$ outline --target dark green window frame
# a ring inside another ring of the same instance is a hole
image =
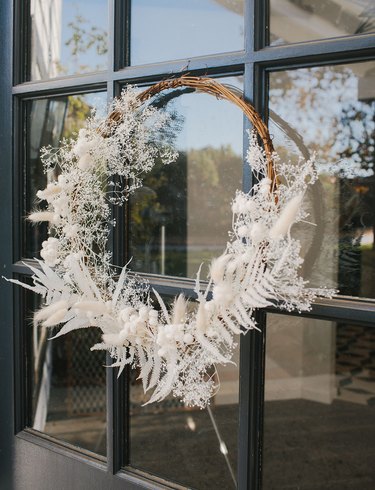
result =
[[[3,232],[0,248],[3,275],[25,276],[31,274],[21,261],[21,214],[23,194],[22,181],[23,127],[26,101],[36,98],[92,91],[107,90],[109,99],[119,93],[121,85],[128,83],[144,85],[159,81],[173,74],[182,74],[218,76],[243,74],[245,96],[267,117],[268,72],[272,71],[313,66],[373,60],[375,56],[375,34],[369,34],[272,47],[266,46],[268,27],[268,13],[263,0],[245,0],[245,47],[243,51],[141,66],[130,66],[130,0],[109,0],[109,70],[102,72],[43,81],[25,82],[30,52],[26,48],[29,29],[28,14],[29,1],[2,0],[0,8],[0,27],[3,35],[0,49],[2,64],[0,75],[0,146],[2,150],[0,189],[2,204],[0,227]],[[22,331],[21,292],[14,293],[2,283],[1,288],[4,307],[0,321],[0,358],[8,373],[2,380],[4,387],[1,391],[4,401],[1,405],[0,418],[5,427],[1,429],[3,447],[30,450],[30,443],[34,447],[28,470],[32,472],[32,462],[42,458],[42,447],[75,461],[71,465],[78,463],[95,469],[105,476],[97,479],[97,488],[103,488],[104,481],[115,488],[173,488],[172,484],[131,469],[122,469],[127,462],[129,443],[127,389],[125,376],[118,381],[113,370],[107,370],[107,404],[108,410],[107,431],[107,462],[94,458],[92,454],[78,451],[26,427],[27,388],[25,384],[25,339]],[[262,457],[262,439],[266,311],[256,313],[263,333],[250,333],[241,339],[238,462],[238,489],[261,489]],[[318,301],[307,316],[323,319],[350,321],[369,326],[375,327],[375,303],[359,299],[336,298],[331,300]],[[174,294],[181,289],[191,294],[192,282],[186,279],[149,277],[151,284],[164,294]],[[0,474],[5,475],[5,484],[12,488],[10,467],[15,463],[15,471],[23,471],[12,459],[12,452],[8,450],[0,460]],[[117,228],[112,241],[115,262],[120,263],[127,259],[127,244],[119,239],[122,230]],[[244,169],[243,181],[245,191],[251,187],[251,174]],[[14,308],[8,306],[13,302]]]

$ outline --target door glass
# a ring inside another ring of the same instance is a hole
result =
[[[270,43],[273,45],[299,42],[375,32],[375,6],[373,0],[270,0]]]
[[[57,330],[33,324],[32,316],[41,306],[40,297],[31,292],[25,294],[25,313],[24,336],[26,340],[28,393],[29,393],[28,426],[57,439],[104,456],[106,452],[106,382],[105,353],[101,351],[90,352],[90,347],[100,341],[100,332],[93,328],[79,330],[53,340],[48,339],[56,334]]]
[[[150,393],[144,394],[141,381],[137,379],[139,373],[132,371],[130,375],[130,466],[186,486],[190,488],[205,489],[210,490],[215,487],[225,490],[236,489],[238,422],[239,377],[239,346],[234,350],[233,359],[236,365],[217,366],[216,382],[220,382],[218,393],[211,399],[210,407],[203,409],[187,407],[171,395],[161,402],[143,406],[150,399]],[[167,305],[168,298],[163,297]]]
[[[191,0],[187,1],[165,0],[131,0],[131,65],[137,65],[151,63],[240,50],[244,50],[244,19],[243,14],[244,0]]]
[[[302,240],[304,261],[302,270],[303,276],[310,281],[311,286],[337,287],[342,295],[346,295],[375,298],[375,249],[374,245],[375,201],[374,153],[375,139],[375,62],[348,65],[326,66],[272,73],[270,77],[270,131],[274,138],[275,147],[282,157],[295,159],[302,154],[307,158],[315,151],[319,179],[306,196],[305,203],[310,213],[308,220],[317,226],[302,223],[293,227],[293,233]]]
[[[316,489],[320,488],[369,490],[375,488],[375,474],[373,470],[375,455],[375,366],[374,362],[375,328],[353,324],[271,314],[267,318],[263,479],[263,489],[285,489],[289,488]]]
[[[107,46],[108,12],[107,0],[30,0],[30,21],[31,25],[30,38],[26,44],[31,47],[30,71],[29,80],[42,80],[67,75],[84,73],[107,69]]]
[[[84,124],[85,120],[90,114],[93,107],[104,110],[106,105],[106,91],[92,94],[83,94],[32,100],[27,104],[27,122],[26,127],[27,131],[25,169],[25,199],[23,216],[27,216],[35,207],[42,208],[43,204],[36,197],[37,191],[45,188],[48,181],[57,179],[58,169],[46,175],[43,170],[43,165],[40,159],[40,151],[42,147],[50,145],[57,148],[61,139],[73,137]],[[41,223],[36,226],[23,219],[23,256],[29,258],[39,258],[39,252],[42,246],[42,242],[47,239],[47,223]]]
[[[194,277],[201,263],[205,263],[201,278],[205,278],[207,274],[207,264],[211,258],[221,254],[225,248],[232,219],[230,205],[236,190],[241,188],[242,172],[242,133],[243,117],[241,111],[231,103],[224,101],[219,101],[210,95],[187,92],[180,96],[181,91],[167,92],[164,99],[169,101],[166,107],[173,115],[174,122],[172,132],[179,155],[178,162],[167,166],[158,163],[152,172],[146,175],[143,186],[130,198],[130,254],[133,258],[131,268],[138,271],[187,277]],[[221,79],[221,82],[242,87],[242,77]]]

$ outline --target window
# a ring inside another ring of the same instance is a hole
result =
[[[3,0],[0,19],[4,41],[0,47],[4,62],[0,80],[2,171],[1,255],[3,274],[24,280],[45,236],[46,228],[26,225],[23,218],[34,206],[34,194],[49,177],[41,173],[40,147],[76,133],[94,105],[101,109],[128,84],[148,85],[178,74],[207,75],[241,89],[267,120],[278,151],[293,158],[317,151],[320,177],[307,198],[315,228],[303,225],[293,230],[303,240],[304,274],[314,286],[322,282],[341,291],[334,299],[319,301],[303,316],[276,313],[272,308],[256,313],[262,333],[252,332],[241,339],[237,354],[237,367],[221,369],[222,387],[208,411],[189,410],[173,398],[158,405],[143,407],[144,397],[134,373],[127,371],[117,380],[116,371],[102,366],[110,361],[87,351],[87,332],[49,342],[44,329],[34,329],[29,317],[36,305],[33,296],[0,283],[4,305],[0,331],[0,358],[4,379],[1,419],[4,488],[77,488],[103,489],[140,488],[286,488],[290,485],[341,488],[373,488],[375,483],[371,468],[374,455],[374,327],[375,323],[374,232],[374,177],[375,43],[374,10],[370,2],[295,0],[186,0],[94,0],[89,2],[66,0]],[[123,265],[133,256],[133,268],[168,300],[181,290],[191,295],[196,267],[225,248],[230,201],[236,188],[251,189],[252,176],[242,162],[249,124],[238,109],[206,95],[185,92],[167,103],[181,125],[176,141],[181,156],[174,166],[153,169],[145,184],[116,215],[117,224],[111,240],[114,264]],[[13,65],[11,56],[13,12],[14,16]]]

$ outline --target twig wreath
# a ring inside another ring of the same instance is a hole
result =
[[[33,273],[33,285],[12,281],[41,295],[46,303],[34,316],[34,322],[45,327],[61,326],[55,338],[77,329],[95,327],[102,331],[102,342],[93,346],[91,350],[106,350],[114,360],[113,366],[119,366],[119,376],[126,365],[139,369],[144,391],[154,390],[148,403],[160,401],[171,393],[189,406],[205,407],[217,389],[215,365],[231,363],[236,336],[258,328],[252,316],[255,309],[272,305],[285,310],[309,310],[316,296],[331,296],[335,291],[324,289],[310,289],[298,272],[303,260],[300,256],[300,242],[290,235],[292,225],[307,218],[307,213],[302,206],[305,190],[317,180],[313,158],[306,160],[301,158],[298,164],[282,163],[274,150],[267,127],[253,106],[229,88],[211,79],[184,76],[159,83],[142,92],[130,86],[113,102],[110,113],[105,119],[91,118],[84,129],[80,130],[76,141],[63,141],[59,149],[42,148],[42,158],[46,172],[58,167],[60,175],[43,190],[38,191],[37,198],[48,203],[47,210],[33,212],[28,218],[34,222],[48,221],[50,238],[42,243],[40,268],[29,266]],[[255,128],[249,135],[249,146],[246,159],[258,181],[249,193],[237,190],[232,203],[232,228],[225,251],[211,262],[207,285],[203,290],[198,270],[195,286],[196,299],[188,301],[181,293],[168,309],[160,295],[132,273],[127,264],[118,275],[107,249],[108,234],[112,225],[111,206],[122,204],[134,190],[142,186],[142,176],[152,169],[157,158],[167,165],[177,159],[177,154],[167,145],[156,144],[157,135],[171,122],[168,113],[159,111],[148,102],[163,90],[188,87],[234,103],[239,106]],[[115,180],[119,175],[126,184],[122,187]],[[157,305],[150,299],[153,291]],[[262,139],[263,149],[258,142],[258,136]]]

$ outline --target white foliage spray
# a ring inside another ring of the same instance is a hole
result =
[[[202,289],[198,272],[195,289],[197,299],[189,301],[180,294],[169,309],[156,291],[152,292],[124,266],[119,278],[107,250],[107,239],[111,223],[110,204],[121,205],[130,193],[142,185],[142,176],[153,168],[156,158],[161,158],[165,165],[177,159],[177,155],[171,148],[154,145],[158,133],[170,123],[168,114],[159,112],[150,105],[141,106],[134,88],[128,88],[113,105],[122,116],[121,122],[113,126],[105,138],[101,136],[100,128],[107,128],[105,120],[91,119],[75,141],[65,141],[58,150],[47,148],[42,151],[46,171],[58,166],[60,174],[57,180],[38,192],[37,197],[49,205],[45,211],[36,211],[29,217],[33,221],[49,221],[51,237],[44,243],[38,268],[32,266],[34,286],[23,285],[45,298],[45,306],[35,314],[35,322],[48,326],[60,325],[59,336],[80,328],[100,328],[103,340],[91,349],[109,351],[120,374],[127,364],[139,369],[144,391],[154,390],[148,403],[160,401],[172,392],[187,405],[206,406],[217,389],[216,365],[230,363],[236,343],[235,336],[257,327],[252,315],[255,309],[272,305],[289,310],[309,310],[316,295],[331,296],[334,291],[308,289],[298,273],[301,263],[299,241],[291,237],[290,230],[294,223],[306,218],[302,203],[305,190],[317,179],[313,160],[301,160],[298,165],[280,163],[277,154],[273,156],[276,172],[282,178],[276,192],[270,193],[271,182],[267,177],[267,161],[254,133],[250,133],[247,160],[259,180],[250,193],[238,191],[232,203],[233,219],[232,238],[223,254],[212,261],[208,286]],[[115,176],[125,177],[128,183],[123,189],[113,182]]]

